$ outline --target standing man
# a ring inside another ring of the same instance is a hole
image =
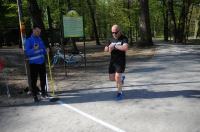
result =
[[[37,79],[39,74],[40,80],[40,84],[41,88],[42,96],[44,99],[47,95],[47,91],[45,90],[46,80],[46,71],[45,60],[45,56],[49,50],[49,49],[46,50],[45,46],[41,38],[40,37],[41,30],[38,26],[34,26],[32,31],[32,35],[26,40],[25,47],[25,53],[28,58],[28,59],[30,66],[30,72],[31,80],[32,92],[34,100],[34,102],[39,102],[37,95]]]
[[[116,98],[119,100],[123,99],[122,98],[122,85],[124,82],[125,76],[122,76],[122,72],[123,74],[125,70],[126,60],[126,52],[128,49],[128,38],[123,35],[119,26],[117,25],[113,25],[111,29],[113,39],[109,40],[107,47],[106,45],[104,49],[105,52],[109,52],[111,53],[111,57],[109,67],[109,79],[116,82],[116,86],[118,90],[118,92]]]

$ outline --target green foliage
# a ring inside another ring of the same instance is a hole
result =
[[[6,1],[0,0],[0,13],[1,11],[0,20],[0,29],[10,28],[17,27],[18,25],[18,20],[17,9],[17,5],[13,2]]]
[[[162,1],[154,0],[150,0],[149,3],[150,20],[151,26],[151,30],[154,36],[158,36],[162,34],[163,32],[163,13],[164,9],[162,8],[164,8],[162,4]]]
[[[74,10],[69,10],[71,11],[67,12],[67,16],[72,17],[76,17],[80,15]]]
[[[131,27],[135,33],[138,28],[138,24],[140,8],[139,7],[138,0],[130,0],[129,10],[128,7],[128,0],[89,0],[92,4],[92,8],[94,9],[96,22],[98,31],[100,37],[106,37],[110,36],[110,29],[113,24],[118,24],[121,26],[124,33],[128,33]],[[48,27],[47,6],[51,7],[50,8],[51,17],[53,21],[53,28],[59,28],[61,23],[60,20],[61,13],[64,15],[66,15],[68,8],[69,3],[66,3],[69,1],[73,10],[76,10],[80,16],[84,16],[84,19],[86,36],[89,37],[94,35],[92,24],[91,14],[86,0],[38,0],[37,1],[42,12],[44,24],[47,29]],[[0,0],[0,29],[4,29],[4,27],[18,27],[18,21],[17,6],[16,1],[6,0]],[[151,26],[152,32],[157,33],[154,35],[163,36],[163,14],[164,8],[162,5],[162,0],[149,0],[149,6]],[[28,5],[27,0],[22,0],[23,4],[22,3],[23,11],[23,20],[26,24],[26,27],[30,27],[31,21],[30,15],[28,12]],[[174,10],[177,20],[178,20],[183,2],[182,0],[174,0]],[[193,4],[198,6],[200,2],[197,0],[192,0]]]

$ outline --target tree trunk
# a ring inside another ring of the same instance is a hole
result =
[[[189,30],[192,16],[193,8],[194,10],[194,6],[195,5],[191,4],[191,8],[189,9],[190,11],[188,14],[188,18],[186,22],[186,29],[185,36],[186,34],[185,40],[188,40],[189,34]]]
[[[194,27],[195,25],[194,30],[194,39],[197,39],[198,36],[200,36],[200,27],[199,29],[200,25],[200,10],[197,10],[196,14],[197,12],[197,18],[193,21],[195,21],[195,24]]]
[[[177,42],[182,43],[186,36],[185,33],[187,16],[189,11],[189,8],[191,4],[191,1],[189,0],[183,0],[183,6],[181,12],[181,16],[180,14],[179,21],[178,29],[177,32],[178,30],[177,35]]]
[[[107,38],[108,36],[108,27],[107,20],[108,22],[107,15],[106,11],[107,13],[107,11],[104,5],[103,8],[104,12],[105,11],[103,14],[103,20],[104,18],[103,25],[103,30],[104,28],[103,32],[104,36],[102,37]],[[105,3],[107,2],[105,1],[104,1]]]
[[[141,37],[140,41],[141,43],[139,44],[147,46],[149,45],[153,45],[151,31],[150,23],[149,12],[148,0],[139,0],[140,6],[140,26],[139,24],[140,30],[140,39]]]
[[[47,11],[48,21],[49,29],[52,30],[52,20],[49,6],[47,6]]]
[[[173,0],[168,0],[168,5],[171,18],[172,22],[173,20],[174,29],[173,27],[174,38],[174,42],[182,43],[186,36],[186,32],[185,29],[186,31],[187,15],[189,11],[189,8],[191,4],[191,1],[189,0],[183,0],[183,4],[179,18],[178,26],[177,28],[175,15],[174,11],[173,6]]]
[[[177,41],[178,43],[182,43],[184,38],[185,26],[186,10],[185,12],[186,8],[186,7],[185,3],[186,4],[185,0],[183,0],[183,5],[181,10],[181,14],[180,14],[178,27],[177,32]]]
[[[194,35],[194,39],[197,39],[197,35],[199,27],[199,20],[195,20],[195,24]]]
[[[42,32],[41,31],[41,36],[46,46],[48,46],[48,41],[46,36],[47,36],[45,31],[45,27],[43,22],[42,19],[42,14],[40,9],[39,8],[38,4],[36,0],[28,0],[28,8],[30,13],[31,19],[32,17],[33,26],[38,26],[40,27]]]
[[[131,2],[132,1],[128,0],[127,6],[128,12],[128,17],[130,25],[129,30],[130,46],[131,45],[132,46],[133,45],[132,32],[132,28],[131,17],[130,10]]]
[[[198,29],[196,39],[199,35],[200,37],[200,27],[199,29],[200,25],[200,21],[198,24]]]
[[[165,15],[164,22],[164,41],[168,41],[169,34],[168,33],[169,28],[168,27],[168,10],[167,10]]]
[[[71,0],[67,0],[67,11],[73,10],[72,9],[72,7]]]
[[[28,7],[32,20],[34,27],[36,25],[40,27],[41,29],[45,29],[44,24],[42,20],[42,15],[41,10],[40,10],[36,0],[28,0],[29,4]]]
[[[48,22],[49,29],[48,30],[48,43],[52,43],[52,37],[53,39],[52,31],[53,27],[52,29],[52,20],[49,6],[47,6],[47,10]]]
[[[100,45],[98,33],[96,23],[95,16],[95,12],[93,8],[92,7],[91,1],[89,0],[87,0],[87,1],[89,8],[90,12],[93,25],[93,29],[95,34],[96,41],[96,45]],[[95,1],[92,3],[95,4]]]
[[[135,29],[135,41],[137,42],[138,41],[139,29],[139,20],[137,18],[135,21],[135,26],[136,24]]]
[[[171,23],[173,23],[173,40],[176,44],[177,40],[177,28],[175,15],[173,5],[173,0],[167,0],[167,4],[170,16],[171,20]]]
[[[169,31],[168,22],[168,10],[167,5],[165,0],[162,0],[163,4],[163,12],[164,26],[164,41],[168,41],[169,34],[168,29]]]

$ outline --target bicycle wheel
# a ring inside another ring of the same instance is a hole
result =
[[[51,62],[51,66],[52,68],[56,65],[58,61],[58,57],[56,56],[54,56]]]
[[[82,55],[78,54],[74,54],[74,56],[73,54],[70,60],[75,63],[70,64],[73,66],[76,67],[82,66],[80,65],[83,64],[84,60],[84,57]]]

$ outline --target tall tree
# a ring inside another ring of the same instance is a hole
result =
[[[168,33],[169,28],[168,25],[168,12],[169,12],[167,7],[166,0],[162,0],[163,10],[163,15],[164,29],[164,34],[163,32],[164,36],[164,41],[168,41],[169,34]]]
[[[167,0],[167,4],[170,16],[170,18],[173,24],[173,40],[175,43],[179,42],[177,43],[182,43],[186,36],[186,28],[189,10],[190,7],[192,3],[191,0],[183,0],[181,4],[180,2],[182,1],[175,1],[179,4],[177,4],[180,8],[179,15],[180,13],[179,17],[176,17],[174,10],[174,1],[172,0]]]
[[[28,0],[28,7],[30,15],[32,19],[33,26],[36,25],[40,27],[42,31],[41,36],[45,43],[45,45],[48,45],[47,34],[46,36],[45,28],[42,18],[42,12],[39,7],[37,1],[38,0]]]
[[[130,11],[131,5],[131,0],[128,0],[127,4],[128,14],[129,23],[130,23],[129,31],[130,45],[133,45],[132,33],[134,33],[132,31],[133,27],[132,29],[131,15]]]
[[[5,21],[4,23],[5,17],[5,16],[7,9],[5,5],[4,5],[2,0],[0,0],[0,13],[1,11],[0,16],[0,29],[2,29],[5,25]],[[4,25],[4,26],[3,27],[3,25]]]
[[[38,5],[37,0],[28,0],[29,4],[28,3],[28,7],[30,14],[30,15],[32,19],[33,25],[35,25],[39,26],[43,29],[45,29],[44,22],[43,24],[42,17],[42,13]]]
[[[198,15],[197,16],[194,21],[195,22],[194,29],[194,38],[197,39],[197,38],[200,34],[200,10],[197,10],[195,7],[195,11],[197,12],[194,12]]]
[[[67,11],[73,10],[72,9],[72,5],[71,0],[67,0],[67,8],[68,6]]]
[[[98,33],[96,22],[95,16],[95,12],[94,8],[92,8],[95,4],[96,6],[96,1],[95,0],[91,0],[93,1],[92,4],[90,0],[87,0],[88,5],[90,10],[91,17],[93,25],[93,28],[96,40],[96,45],[100,45],[100,43]]]
[[[191,4],[191,0],[183,0],[182,7],[179,19],[178,27],[177,32],[177,41],[178,43],[182,43],[186,36],[185,34],[186,32],[185,33],[186,29],[187,17],[188,15],[187,14],[189,13],[189,9]]]
[[[3,1],[0,1],[0,13],[1,11],[0,16],[0,47],[2,47],[2,44],[4,43],[3,40],[4,42],[3,32],[5,24],[5,20],[4,22],[5,18],[6,8],[4,4],[3,6]]]
[[[173,0],[167,0],[167,4],[170,16],[171,23],[173,24],[173,40],[176,44],[177,40],[177,30],[176,19],[174,11],[174,7]]]
[[[52,26],[52,19],[51,15],[50,8],[51,7],[47,6],[47,10],[48,22],[48,26],[51,31],[53,27]]]
[[[141,40],[140,41],[141,45],[153,45],[151,31],[150,23],[149,12],[149,5],[148,0],[139,0],[140,8],[140,36]]]

